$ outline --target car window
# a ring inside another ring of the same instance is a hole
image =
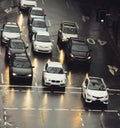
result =
[[[75,27],[65,26],[64,25],[63,31],[64,33],[69,34],[76,34],[77,33],[77,29]]]
[[[33,21],[32,25],[35,27],[39,27],[44,28],[46,27],[46,23],[45,22],[37,21]]]
[[[37,41],[46,42],[50,42],[50,37],[45,35],[37,35],[36,39]]]
[[[91,81],[89,85],[88,89],[93,90],[105,91],[106,89],[106,88],[102,82],[100,81],[93,80],[95,81]]]
[[[24,44],[22,43],[15,42],[11,42],[10,44],[10,48],[17,49],[24,49]]]
[[[54,67],[48,67],[47,70],[48,73],[59,74],[63,74],[64,73],[62,68]]]
[[[40,10],[31,10],[31,14],[34,15],[39,16],[43,16],[44,14],[44,12]]]
[[[20,61],[16,60],[13,62],[13,66],[17,68],[30,68],[30,63],[27,61],[22,61],[18,60]]]
[[[17,33],[21,32],[20,31],[18,27],[14,27],[6,26],[4,28],[4,32],[6,32]]]
[[[87,46],[85,45],[76,44],[72,44],[72,51],[76,51],[80,52],[78,51],[83,52],[88,52],[89,50]]]

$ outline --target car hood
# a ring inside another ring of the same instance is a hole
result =
[[[66,79],[66,75],[64,74],[55,74],[49,73],[45,73],[45,78],[47,78],[51,80],[65,80]]]
[[[24,75],[32,74],[32,72],[31,68],[17,68],[13,67],[12,69],[13,73],[17,73],[15,74],[20,75],[26,76]]]
[[[20,33],[15,33],[3,32],[3,36],[4,36],[11,39],[12,38],[20,38]]]
[[[98,97],[103,97],[108,95],[108,92],[106,91],[101,91],[91,90],[87,90],[87,93],[93,96]]]
[[[78,36],[78,34],[67,34],[63,33],[63,37],[70,38],[70,37],[77,38]]]
[[[47,31],[47,28],[34,27],[32,27],[32,31],[34,32],[41,31]]]
[[[23,0],[21,0],[21,3],[27,5],[36,5],[36,1]]]
[[[35,41],[34,44],[36,44],[36,45],[44,47],[51,46],[53,45],[52,42],[41,42]]]
[[[21,53],[25,52],[25,49],[12,49],[10,48],[9,50],[12,54],[17,53]]]
[[[86,52],[73,52],[71,53],[77,57],[82,58],[86,58],[88,55],[88,53]]]

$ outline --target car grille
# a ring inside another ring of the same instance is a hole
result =
[[[60,83],[60,81],[58,80],[52,80],[53,83]]]

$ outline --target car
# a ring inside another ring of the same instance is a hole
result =
[[[21,37],[21,32],[19,27],[17,23],[15,22],[8,22],[4,24],[1,29],[1,42],[5,44],[7,44],[10,39],[20,39]]]
[[[40,18],[45,20],[45,17],[46,15],[43,8],[39,7],[34,7],[30,8],[28,15],[28,24],[30,24],[33,18]]]
[[[82,84],[82,95],[85,101],[85,103],[91,103],[96,101],[97,102],[103,103],[103,104],[107,105],[109,101],[109,99],[108,88],[107,88],[103,78],[99,77],[91,76],[87,76],[84,80]]]
[[[32,40],[32,51],[34,52],[47,53],[52,54],[53,44],[51,38],[50,40],[50,35],[48,31],[39,31],[33,35]]]
[[[25,50],[29,47],[28,46],[27,47],[22,39],[10,39],[8,42],[8,44],[6,44],[5,53],[5,59],[7,63],[8,63],[12,55],[16,53],[23,53],[27,51]]]
[[[22,10],[28,10],[32,7],[36,7],[37,5],[37,0],[20,0],[19,3],[19,9]]]
[[[91,51],[92,51],[89,47],[85,39],[75,38],[70,38],[68,42],[67,44],[66,42],[65,53],[65,57],[68,64],[69,65],[74,64],[72,63],[77,64],[77,63],[80,64],[86,64],[90,65],[92,57],[91,56]]]
[[[34,66],[32,66],[29,56],[25,53],[17,53],[13,55],[10,60],[9,67],[9,75],[10,83],[11,85],[13,84],[17,84],[15,83],[19,84],[21,83],[23,84],[32,85],[33,74],[33,70]]]
[[[63,21],[60,25],[60,27],[58,31],[58,37],[57,41],[58,45],[63,45],[67,42],[70,37],[77,37],[75,38],[79,37],[79,28],[77,23],[76,22],[68,21]]]
[[[45,64],[42,74],[42,82],[44,86],[49,87],[56,87],[60,88],[65,89],[67,80],[67,73],[64,69],[61,63],[59,62],[53,61],[49,61]]]
[[[28,26],[29,34],[30,39],[32,39],[33,34],[37,32],[38,31],[48,31],[48,27],[45,20],[44,19],[34,18],[33,18],[31,22]]]

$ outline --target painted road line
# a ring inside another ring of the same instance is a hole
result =
[[[66,109],[63,108],[59,109],[53,109],[56,111],[69,111],[69,109]]]
[[[43,111],[47,110],[48,111],[52,111],[54,109],[48,108],[39,108],[38,110],[42,111],[41,110]]]
[[[114,113],[118,113],[118,110],[104,110],[104,112]]]
[[[32,111],[37,109],[33,108],[20,108],[23,110],[32,110]]]
[[[1,74],[1,83],[3,84],[4,83],[3,74],[2,72]]]
[[[67,8],[71,8],[70,7],[67,1],[66,0],[66,4]]]
[[[42,0],[42,4],[45,5],[45,1],[43,0]]]
[[[81,112],[85,112],[85,110],[83,109],[70,109],[70,111],[76,111]]]

